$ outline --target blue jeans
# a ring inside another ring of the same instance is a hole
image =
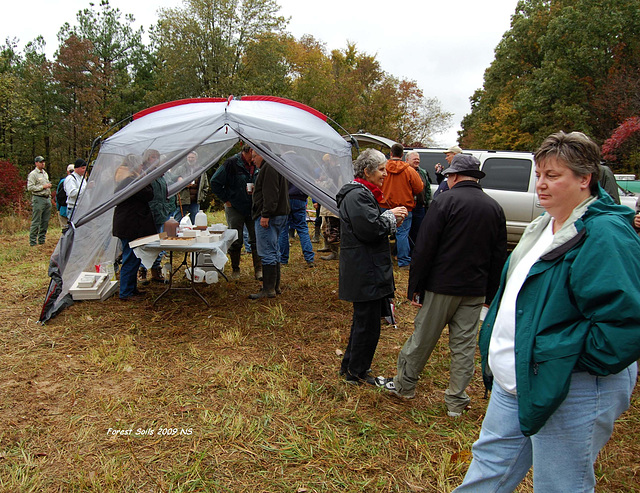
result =
[[[191,204],[182,205],[182,210],[179,206],[176,210],[173,215],[175,220],[180,222],[181,218],[188,213],[192,224],[195,224],[195,215],[199,212],[200,208],[198,203],[189,203]]]
[[[263,265],[275,265],[279,263],[280,259],[280,254],[278,240],[282,230],[285,229],[288,215],[270,217],[268,228],[263,228],[260,224],[260,216],[255,221],[256,246],[258,254],[260,257]]]
[[[247,253],[251,253],[253,251],[252,250],[250,242],[249,233],[246,224],[243,227],[243,241],[246,254]]]
[[[280,263],[287,264],[289,259],[289,244],[288,229],[295,229],[298,233],[304,258],[306,262],[313,262],[315,257],[312,246],[309,234],[308,227],[306,220],[306,201],[297,199],[290,199],[290,205],[291,211],[288,217],[287,225],[281,233],[279,239],[280,259]]]
[[[409,242],[409,234],[412,222],[412,212],[409,212],[402,224],[397,228],[396,235],[397,257],[397,262],[399,267],[410,265],[411,261]]]
[[[129,246],[129,241],[127,240],[121,239],[122,245],[122,263],[120,271],[120,279],[119,294],[120,298],[127,298],[133,295],[137,288],[137,276],[138,270],[141,264],[141,260],[134,254],[132,249]]]
[[[586,372],[576,372],[572,374],[569,393],[566,398],[537,434],[530,437],[522,435],[519,424],[517,398],[494,383],[493,390],[479,438],[473,446],[473,459],[462,485],[454,491],[459,493],[510,492],[514,490],[533,465],[534,492],[538,493],[559,492],[586,492],[594,490],[595,478],[593,465],[600,450],[610,438],[615,420],[629,407],[631,393],[635,384],[638,366],[634,363],[618,374],[598,378]]]

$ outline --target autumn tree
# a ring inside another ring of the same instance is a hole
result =
[[[604,158],[611,162],[620,163],[620,172],[631,172],[640,176],[640,116],[636,116],[627,119],[618,127],[614,131],[610,138],[605,141],[602,147],[602,154]]]
[[[327,53],[325,44],[310,35],[305,35],[291,45],[289,52],[290,69],[290,75],[292,82],[292,89],[293,99],[304,103],[326,114],[331,114],[332,118],[337,118],[331,106],[332,90],[335,80],[332,61]]]
[[[86,38],[82,39],[72,34],[62,44],[59,49],[57,58],[53,68],[53,73],[58,85],[58,131],[64,151],[61,158],[69,156],[86,156],[90,148],[91,143],[104,127],[104,113],[101,106],[104,95],[104,87],[103,74],[99,69],[98,58],[94,51],[93,43]]]
[[[362,131],[381,135],[405,143],[422,142],[426,144],[430,143],[431,136],[450,125],[451,115],[442,110],[437,98],[426,98],[415,82],[398,79],[384,71],[375,57],[359,51],[354,43],[348,43],[345,49],[332,51],[330,55],[324,55],[323,45],[308,37],[301,40],[302,49],[298,51],[299,57],[293,65],[297,71],[294,81],[294,92],[299,100],[322,111],[351,133]],[[306,62],[308,56],[313,62]]]
[[[72,36],[84,42],[85,40],[91,42],[91,52],[86,55],[93,58],[93,67],[91,71],[94,85],[98,95],[100,103],[96,109],[99,113],[105,128],[146,106],[143,101],[134,101],[128,95],[141,67],[146,70],[149,55],[142,42],[142,29],[134,29],[135,18],[130,14],[123,15],[120,10],[111,6],[107,0],[101,0],[98,6],[91,4],[91,8],[77,12],[77,25],[72,26],[65,24],[58,33],[58,38],[62,46]]]
[[[484,86],[472,97],[472,112],[463,119],[462,144],[467,147],[499,147],[511,149],[532,149],[550,133],[560,130],[581,130],[602,142],[617,124],[609,104],[602,101],[610,96],[603,90],[615,64],[629,64],[638,48],[637,33],[640,28],[640,17],[636,0],[520,0],[512,18],[510,30],[505,33],[495,52],[495,59],[485,73]],[[632,82],[631,78],[620,77],[621,84]],[[625,86],[629,91],[634,86]]]
[[[451,126],[452,114],[443,110],[440,101],[434,97],[426,97],[415,81],[401,80],[398,86],[398,95],[400,115],[399,119],[397,140],[408,145],[429,147],[434,145],[433,135],[444,131]]]

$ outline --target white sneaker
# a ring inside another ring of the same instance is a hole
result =
[[[415,389],[408,393],[401,393],[396,389],[395,384],[393,378],[376,377],[376,380],[380,382],[380,386],[395,396],[402,399],[406,400],[410,400],[415,398]]]

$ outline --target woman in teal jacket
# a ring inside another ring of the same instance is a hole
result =
[[[611,436],[614,422],[628,407],[637,374],[636,361],[640,356],[640,240],[632,228],[633,210],[615,204],[598,184],[599,148],[580,132],[559,132],[547,138],[535,155],[538,199],[547,212],[530,224],[503,270],[500,289],[490,308],[480,334],[480,346],[484,376],[493,380],[493,391],[478,441],[473,445],[473,461],[458,492],[513,491],[533,465],[534,492],[592,492],[595,485],[593,464],[600,450]]]

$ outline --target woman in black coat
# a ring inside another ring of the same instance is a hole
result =
[[[120,287],[119,296],[121,300],[128,300],[142,293],[137,288],[137,274],[141,261],[135,255],[129,246],[129,242],[141,237],[155,234],[156,230],[152,214],[148,202],[153,199],[153,187],[149,184],[116,206],[113,217],[112,234],[121,240],[123,253],[120,274]],[[115,193],[123,189],[131,183],[139,176],[142,162],[138,156],[128,155],[121,166],[116,170],[115,179],[116,184]]]
[[[394,282],[389,243],[389,235],[395,232],[408,213],[404,206],[384,211],[378,206],[378,199],[382,196],[381,187],[386,174],[386,158],[382,153],[373,149],[365,149],[354,162],[355,180],[343,186],[337,195],[341,228],[341,243],[339,293],[340,299],[353,303],[354,309],[350,338],[345,352],[340,371],[348,383],[359,384],[363,383],[376,384],[375,379],[368,374],[380,335],[380,322],[383,306],[394,293]]]

